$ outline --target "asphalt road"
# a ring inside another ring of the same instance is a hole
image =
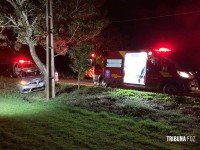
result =
[[[64,83],[76,85],[78,84],[78,80],[74,79],[59,79],[58,83]],[[81,85],[90,86],[94,86],[92,79],[91,80],[87,79],[89,80],[81,80],[80,83]]]

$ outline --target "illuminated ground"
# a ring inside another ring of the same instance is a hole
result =
[[[25,94],[20,94],[15,90],[0,89],[0,102],[0,149],[28,149],[32,150],[39,149],[87,149],[153,149],[167,149],[178,150],[199,149],[200,142],[199,139],[200,135],[199,114],[199,99],[187,97],[172,97],[165,95],[156,93],[135,91],[131,90],[109,89],[94,87],[83,87],[78,91],[76,86],[62,84],[57,86],[58,96],[53,100],[47,101],[41,97],[45,96],[40,92]],[[166,136],[195,136],[195,142],[167,142]]]

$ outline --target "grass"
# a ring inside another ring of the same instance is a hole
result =
[[[143,92],[131,90],[113,89],[108,89],[96,87],[81,87],[81,90],[76,90],[76,86],[64,84],[57,85],[57,96],[54,100],[46,101],[43,92],[38,92],[26,94],[20,94],[12,83],[17,83],[9,79],[0,79],[0,81],[10,85],[1,88],[0,93],[0,149],[28,149],[32,150],[37,149],[64,149],[134,149],[138,150],[143,149],[170,149],[175,150],[200,149],[200,145],[199,136],[200,138],[199,114],[192,112],[200,109],[198,98],[171,96],[149,92]],[[196,142],[167,142],[166,136],[170,135],[175,136],[196,136]]]

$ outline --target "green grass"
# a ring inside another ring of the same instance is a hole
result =
[[[81,87],[81,90],[76,90],[76,86],[68,85],[57,85],[57,96],[55,99],[48,101],[45,100],[43,92],[38,92],[26,94],[21,94],[16,90],[15,86],[9,86],[10,89],[6,88],[1,88],[0,93],[0,149],[26,149],[34,150],[37,149],[60,149],[58,150],[73,149],[134,149],[138,150],[143,149],[159,149],[185,150],[190,149],[200,149],[200,129],[198,116],[192,113],[186,113],[185,108],[192,108],[199,109],[198,100],[190,97],[183,98],[180,104],[180,97],[169,96],[162,94],[147,92],[142,92],[130,90],[113,89],[109,89],[94,87]],[[191,135],[196,137],[196,142],[167,142],[166,136],[170,135],[175,136]],[[9,84],[9,80],[5,83]]]
[[[166,135],[183,135],[176,132],[175,128],[169,125],[164,121],[154,121],[147,119],[142,120],[126,117],[121,117],[111,114],[105,112],[97,113],[74,107],[65,106],[54,102],[36,102],[28,105],[27,102],[20,102],[18,106],[18,110],[11,111],[8,115],[4,114],[0,116],[0,128],[1,134],[0,141],[1,149],[77,149],[148,149],[181,149],[185,147],[178,143],[170,143],[166,142]],[[194,143],[185,143],[186,148],[193,148]],[[24,111],[26,110],[30,113],[25,113],[15,114],[19,110]],[[12,105],[16,105],[15,101]]]

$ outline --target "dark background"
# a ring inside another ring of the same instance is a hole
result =
[[[107,16],[110,21],[108,28],[115,28],[120,33],[113,36],[126,37],[119,48],[115,50],[124,50],[147,49],[163,47],[171,48],[173,57],[183,69],[192,70],[200,70],[200,4],[200,0],[101,0],[106,2],[102,9],[102,12],[106,12]],[[67,56],[59,56],[55,58],[55,64],[58,71],[71,72],[69,65],[70,62]],[[37,47],[37,52],[40,57],[44,62],[45,59],[45,50],[40,47]],[[27,47],[23,46],[20,52],[22,54],[26,54],[30,55]],[[110,34],[114,34],[111,31]]]
[[[117,27],[122,34],[128,37],[128,44],[124,45],[124,49],[140,49],[145,48],[145,49],[161,47],[166,47],[171,48],[175,58],[182,67],[188,69],[200,69],[200,62],[199,58],[200,54],[200,1],[198,0],[107,0],[105,10],[106,8],[111,25]]]

